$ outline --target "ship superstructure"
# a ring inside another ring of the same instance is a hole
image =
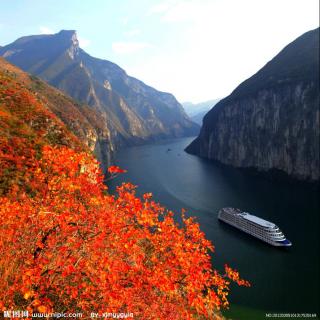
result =
[[[265,220],[253,215],[235,208],[224,208],[219,211],[218,219],[239,229],[274,246],[291,246],[292,244],[285,236],[278,226],[271,222]]]

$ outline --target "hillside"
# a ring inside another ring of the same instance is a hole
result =
[[[205,116],[200,135],[187,147],[186,151],[206,158],[213,159],[225,164],[241,168],[254,168],[260,171],[277,171],[299,180],[315,181],[319,179],[319,28],[305,33],[287,46],[275,57],[253,76],[238,86],[229,96],[222,100]]]
[[[56,115],[57,119],[64,123],[66,129],[74,133],[80,140],[83,144],[87,146],[90,151],[94,152],[99,161],[105,164],[112,162],[110,156],[114,148],[110,138],[110,132],[105,126],[101,118],[100,113],[83,104],[78,103],[60,91],[50,86],[43,81],[24,72],[20,69],[12,65],[2,58],[0,58],[0,69],[2,77],[9,77],[10,81],[15,81],[18,85],[23,87],[38,100],[44,108]],[[107,167],[103,164],[103,170]]]
[[[76,111],[77,109],[68,98],[58,95],[56,91],[44,84],[40,84],[43,94],[36,93],[33,88],[40,85],[33,80],[26,74],[9,64],[5,60],[0,59],[0,158],[1,162],[0,171],[0,195],[5,194],[13,187],[21,186],[25,184],[25,176],[28,170],[33,166],[42,146],[46,144],[51,145],[63,145],[79,151],[89,150],[91,141],[86,138],[85,132],[90,132],[90,127],[86,126],[86,122],[81,123],[81,129],[74,127],[73,132],[69,131],[67,127],[50,109],[51,104],[56,97],[56,110],[60,104]],[[75,136],[78,135],[79,139]],[[79,140],[82,139],[83,143]]]
[[[25,318],[34,313],[64,313],[69,312],[87,315],[93,311],[119,314],[120,318],[154,319],[155,313],[158,319],[185,319],[189,318],[206,319],[222,319],[219,309],[228,307],[229,282],[233,281],[242,286],[249,286],[248,282],[240,278],[239,273],[227,266],[222,274],[213,269],[209,252],[214,249],[192,218],[182,217],[182,223],[178,225],[172,213],[155,202],[149,192],[139,199],[135,193],[136,187],[129,183],[122,184],[115,195],[108,194],[99,166],[91,153],[95,142],[97,129],[90,126],[95,116],[86,106],[78,105],[55,89],[0,59],[0,308],[6,317],[16,318],[23,312]],[[114,165],[107,169],[112,178],[125,171]]]
[[[138,80],[127,75],[125,71],[112,62],[92,57],[79,47],[76,32],[71,30],[63,30],[53,35],[39,35],[23,37],[10,44],[0,48],[0,53],[4,58],[28,72],[39,77],[59,89],[63,91],[78,101],[86,104],[101,114],[101,120],[105,131],[110,132],[110,142],[113,147],[136,144],[163,138],[179,137],[197,134],[199,127],[191,121],[172,94],[160,92]]]

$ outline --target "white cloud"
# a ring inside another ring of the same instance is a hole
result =
[[[125,32],[124,31],[124,35],[129,37],[133,37],[138,35],[141,34],[141,30],[137,28],[129,30]]]
[[[119,20],[121,24],[125,26],[128,25],[129,21],[129,18],[127,17],[121,17]]]
[[[39,29],[41,34],[53,34],[54,32],[53,30],[45,26],[40,26]]]
[[[202,0],[202,2],[190,0],[188,1],[177,1],[170,6],[164,13],[162,17],[164,21],[173,22],[189,21],[193,21],[199,19],[199,18],[203,19],[207,19],[208,12],[210,12],[210,6],[212,7],[213,3],[208,1]]]
[[[112,44],[112,49],[115,53],[120,54],[130,54],[135,53],[142,50],[147,48],[151,48],[152,46],[151,44],[144,42],[115,42],[113,43]]]
[[[83,38],[78,36],[78,38],[79,44],[81,48],[85,48],[89,46],[91,42],[90,40]]]
[[[168,1],[164,2],[154,5],[150,7],[147,13],[147,15],[158,14],[164,13],[165,12],[169,9],[172,4],[172,1]]]
[[[304,32],[317,26],[318,20],[317,0],[312,0],[313,5],[307,6],[305,1],[299,0],[269,0],[265,1],[247,0],[169,0],[161,7],[150,7],[146,14],[154,14],[153,18],[167,24],[170,29],[179,31],[176,33],[172,32],[170,47],[157,46],[158,50],[157,54],[127,68],[128,72],[161,90],[172,92],[182,101],[202,101],[227,95],[244,80],[256,72],[271,59],[286,45]],[[174,36],[177,40],[174,48],[172,45]],[[290,7],[290,14],[288,14],[288,7]]]
[[[199,17],[203,19],[203,14],[207,14],[205,13],[208,12],[208,6],[216,5],[217,0],[216,1],[208,0],[168,0],[159,4],[151,6],[147,11],[147,15],[159,15],[162,20],[169,22],[175,22],[195,20]]]

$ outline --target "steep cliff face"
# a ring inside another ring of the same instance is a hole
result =
[[[255,168],[262,171],[279,170],[296,179],[312,181],[319,180],[319,57],[319,28],[303,35],[287,46],[272,60],[255,75],[241,84],[232,94],[220,102],[205,116],[200,134],[185,151],[207,158],[216,160],[228,165],[243,168]]]
[[[23,37],[8,45],[0,48],[0,55],[25,70],[39,77],[83,103],[87,104],[99,112],[106,130],[110,132],[111,140],[115,146],[135,144],[160,138],[194,135],[198,132],[199,127],[191,121],[185,113],[182,107],[171,94],[160,92],[146,85],[142,82],[127,75],[125,71],[114,63],[92,57],[80,48],[75,31],[64,30],[56,34]]]

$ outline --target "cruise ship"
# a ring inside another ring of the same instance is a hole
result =
[[[234,208],[222,208],[218,214],[218,219],[243,231],[261,240],[266,242],[271,245],[276,246],[291,246],[292,244],[284,235],[277,225],[271,222],[265,220],[258,217]]]

